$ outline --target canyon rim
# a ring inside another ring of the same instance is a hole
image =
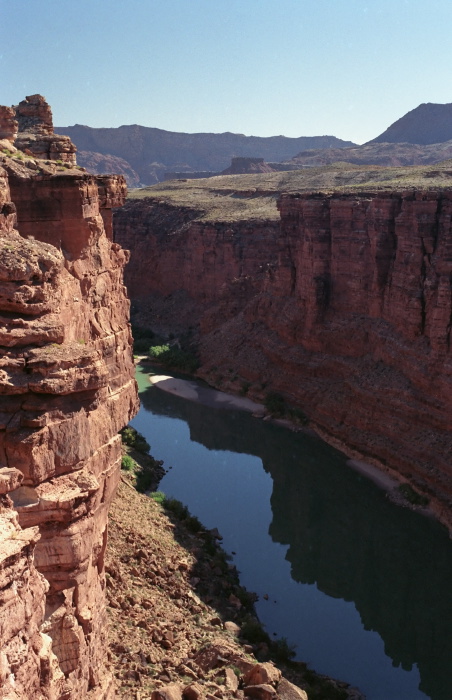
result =
[[[136,412],[138,404],[131,347],[129,304],[123,282],[123,269],[128,256],[111,238],[111,208],[124,202],[126,187],[122,177],[95,178],[76,166],[75,148],[68,137],[53,134],[51,109],[40,95],[31,95],[15,108],[0,107],[0,310],[1,320],[0,343],[0,474],[1,512],[0,696],[6,700],[37,700],[114,697],[112,679],[105,669],[105,579],[104,566],[108,509],[119,479],[121,455],[120,430]]]

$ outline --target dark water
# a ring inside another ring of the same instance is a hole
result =
[[[153,456],[172,468],[160,483],[162,491],[184,502],[207,527],[220,529],[225,550],[237,552],[233,559],[241,574],[241,583],[261,596],[256,609],[270,636],[274,633],[296,646],[297,658],[309,663],[313,669],[354,684],[366,693],[368,700],[452,700],[452,544],[444,527],[412,511],[393,506],[377,486],[345,465],[346,457],[320,440],[263,422],[244,412],[208,408],[150,387],[145,376],[140,377],[142,409],[132,423],[150,441]]]

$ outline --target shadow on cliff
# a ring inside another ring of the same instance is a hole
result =
[[[409,670],[417,663],[421,677],[420,689],[434,700],[448,700],[451,681],[450,658],[452,658],[450,582],[452,578],[452,561],[450,543],[445,529],[437,523],[411,511],[394,506],[375,485],[346,466],[344,455],[313,436],[293,433],[278,426],[262,422],[243,412],[213,409],[155,389],[141,393],[142,406],[155,414],[180,419],[188,423],[191,441],[200,443],[210,450],[223,450],[254,455],[262,459],[264,468],[273,478],[271,505],[273,516],[269,531],[273,541],[289,546],[286,557],[291,566],[291,576],[297,582],[313,584],[328,596],[354,602],[366,630],[376,630],[384,641],[385,651],[395,665]]]

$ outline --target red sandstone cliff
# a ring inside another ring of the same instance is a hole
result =
[[[452,497],[452,357],[450,343],[452,319],[452,193],[445,191],[384,193],[283,195],[280,200],[281,222],[259,221],[217,223],[197,221],[197,212],[152,200],[132,201],[116,213],[115,226],[117,240],[131,250],[131,263],[126,273],[135,307],[141,310],[139,321],[160,330],[178,332],[196,324],[200,332],[201,374],[215,385],[230,386],[229,378],[236,375],[251,385],[250,392],[261,397],[269,390],[281,392],[292,405],[299,406],[313,422],[347,445],[394,468],[419,489],[433,496],[438,510],[446,520]]]
[[[0,698],[7,700],[72,700],[76,698],[112,698],[112,681],[104,669],[105,641],[104,561],[108,508],[118,482],[121,454],[119,431],[136,411],[137,400],[128,321],[129,306],[122,279],[126,253],[106,235],[102,211],[122,202],[126,189],[122,178],[97,179],[72,167],[64,168],[21,154],[17,157],[0,156],[0,616]]]

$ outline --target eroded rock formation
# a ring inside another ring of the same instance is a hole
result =
[[[233,389],[229,378],[237,375],[236,390],[245,382],[252,396],[263,399],[268,391],[280,392],[328,434],[359,453],[397,470],[402,477],[430,496],[442,518],[449,521],[452,492],[452,357],[450,345],[452,310],[452,194],[448,191],[415,191],[285,195],[280,200],[281,225],[271,221],[203,222],[197,212],[150,200],[130,202],[116,215],[117,240],[133,252],[128,273],[132,298],[141,312],[138,321],[160,330],[180,332],[190,326],[200,329],[201,375],[215,385]]]
[[[18,125],[18,132],[15,142],[16,147],[28,154],[41,159],[59,160],[72,165],[76,165],[76,148],[69,136],[54,133],[51,109],[43,96],[37,94],[27,97],[14,108]]]
[[[265,163],[263,158],[257,157],[232,157],[231,165],[220,173],[221,175],[236,174],[241,174],[259,172],[273,172],[273,168],[267,163]]]
[[[0,157],[0,551],[0,697],[4,700],[71,700],[77,698],[111,698],[112,682],[105,670],[104,556],[107,536],[107,511],[119,477],[121,449],[118,432],[136,411],[137,403],[128,320],[128,303],[122,277],[127,254],[106,235],[101,209],[120,205],[126,189],[122,177],[97,180],[75,168],[61,168],[22,154],[17,158]],[[45,138],[53,139],[49,114],[41,100],[28,99],[27,121],[38,111]]]

